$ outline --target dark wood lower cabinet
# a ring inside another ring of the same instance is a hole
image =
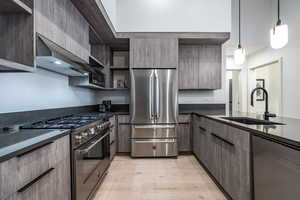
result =
[[[179,152],[188,152],[192,150],[191,147],[191,130],[190,123],[180,123],[177,128],[178,144],[178,148]]]
[[[250,133],[224,124],[220,122],[214,121],[206,118],[194,116],[193,119],[193,151],[195,155],[208,170],[215,179],[232,199],[237,200],[251,200],[250,169]]]
[[[127,153],[131,152],[131,143],[130,139],[131,135],[131,125],[129,124],[130,116],[128,115],[119,115],[118,118],[118,140],[117,138],[118,144],[118,152],[123,153]]]
[[[1,200],[54,200],[71,200],[70,153],[70,144],[69,135],[67,135],[42,147],[10,160],[0,163],[1,175],[1,179],[4,177],[7,183],[11,184],[9,189],[4,182],[0,181]],[[2,176],[2,173],[10,175],[12,170],[15,170],[12,176],[8,177]],[[7,168],[6,164],[14,163],[11,168]],[[12,169],[15,167],[16,165],[16,169]]]

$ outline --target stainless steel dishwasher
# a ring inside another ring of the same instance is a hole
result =
[[[254,185],[254,200],[295,200],[300,198],[300,149],[297,147],[283,142],[279,142],[257,136],[252,136],[253,152],[253,163]]]

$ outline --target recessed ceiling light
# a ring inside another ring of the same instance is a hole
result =
[[[57,60],[53,62],[55,63],[53,64],[59,65],[63,64],[62,61]]]

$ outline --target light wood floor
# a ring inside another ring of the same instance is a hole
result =
[[[179,156],[178,159],[133,159],[129,157],[122,156],[118,156],[113,159],[109,172],[95,197],[95,200],[224,200],[226,199],[204,170],[199,164],[194,156]]]

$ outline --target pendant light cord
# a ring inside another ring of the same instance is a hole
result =
[[[278,0],[278,16],[277,25],[281,25],[280,12],[280,0]]]
[[[241,45],[241,0],[239,0],[239,45],[238,45],[240,49]]]
[[[280,0],[278,0],[278,20],[280,20]]]

